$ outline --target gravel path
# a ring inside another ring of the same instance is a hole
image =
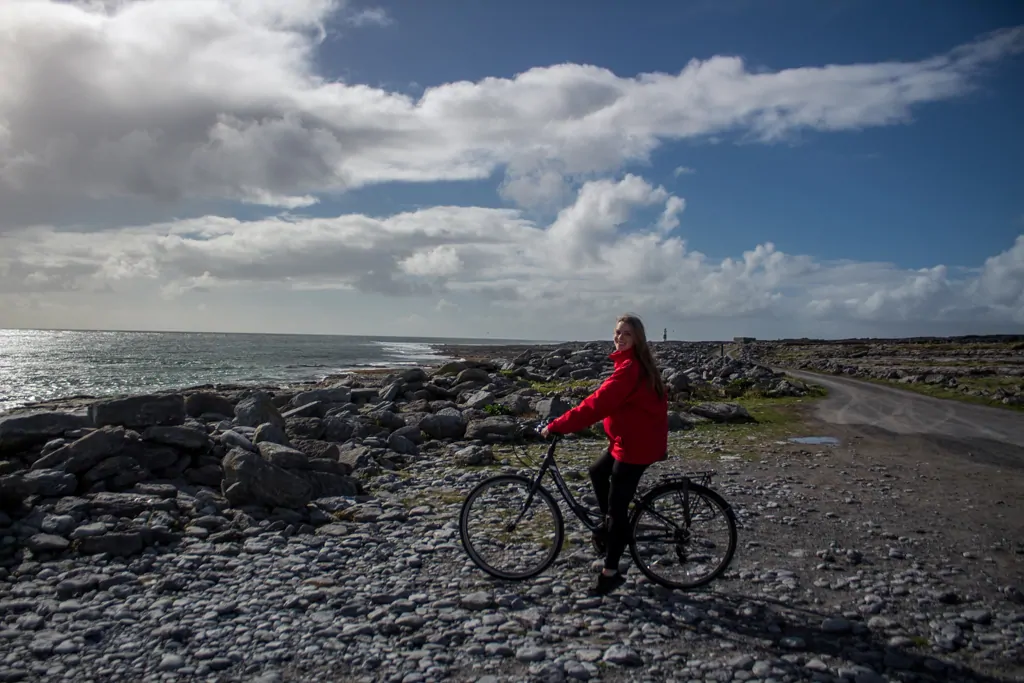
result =
[[[648,483],[664,470],[714,465],[720,469],[715,485],[734,505],[742,525],[739,551],[728,576],[708,590],[689,594],[666,592],[643,581],[634,568],[624,589],[601,599],[585,594],[597,564],[577,524],[568,522],[571,541],[557,564],[537,580],[515,585],[492,581],[468,561],[459,543],[456,519],[461,496],[491,469],[454,467],[427,453],[405,473],[385,473],[370,483],[375,498],[340,509],[338,522],[304,535],[284,520],[266,520],[240,532],[224,533],[223,501],[204,495],[187,502],[196,516],[190,536],[174,548],[152,548],[129,560],[100,556],[17,566],[0,599],[0,681],[404,681],[537,680],[680,681],[1024,681],[1024,625],[1020,477],[997,477],[995,466],[977,462],[975,483],[985,480],[984,493],[962,486],[956,499],[959,534],[949,535],[950,518],[920,507],[947,505],[952,498],[928,495],[954,461],[917,462],[895,456],[904,445],[895,436],[883,445],[858,436],[827,449],[768,442],[758,463],[729,459],[729,443],[693,431],[682,436],[708,453],[708,462],[668,461],[650,472]],[[580,475],[599,444],[582,440],[565,444],[566,470]],[[190,496],[178,491],[176,504]]]
[[[829,391],[829,396],[817,404],[816,416],[826,422],[839,425],[867,425],[899,434],[922,434],[949,438],[967,442],[998,442],[1018,447],[1024,457],[1024,414],[1015,411],[935,398],[905,390],[849,379],[793,370],[784,370],[789,374],[804,380],[822,385]]]

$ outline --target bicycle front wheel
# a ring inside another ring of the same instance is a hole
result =
[[[475,487],[467,496],[460,513],[460,534],[465,550],[476,565],[492,576],[508,580],[522,580],[536,576],[551,565],[561,550],[564,537],[563,517],[553,497],[541,486],[531,497],[532,481],[520,475],[501,475],[486,479]]]
[[[653,489],[636,505],[631,521],[630,551],[636,566],[652,581],[671,589],[690,589],[702,586],[712,581],[724,572],[732,560],[737,544],[737,527],[733,510],[717,492],[695,483],[669,482]]]

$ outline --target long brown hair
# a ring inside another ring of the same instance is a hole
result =
[[[640,365],[641,371],[646,377],[652,388],[661,399],[666,395],[666,388],[648,343],[643,323],[637,315],[630,313],[620,315],[615,324],[624,323],[629,325],[633,333],[634,356]]]

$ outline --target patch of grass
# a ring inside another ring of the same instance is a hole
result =
[[[501,404],[489,404],[484,407],[484,411],[489,415],[493,416],[512,415],[513,413],[509,407]]]
[[[543,394],[565,394],[580,390],[591,391],[601,384],[601,380],[595,379],[589,380],[558,380],[547,382],[533,381],[529,381],[531,387]]]
[[[400,502],[408,508],[424,505],[440,506],[460,504],[465,500],[465,493],[454,489],[427,489],[414,495],[409,495],[399,498]]]

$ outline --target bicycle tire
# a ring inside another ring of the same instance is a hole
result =
[[[647,578],[664,587],[676,590],[688,590],[703,586],[713,581],[725,572],[733,559],[738,544],[738,532],[735,514],[730,506],[719,493],[702,485],[691,482],[672,481],[661,484],[647,492],[634,508],[629,523],[630,533],[629,548],[634,563]],[[667,579],[651,569],[641,558],[637,546],[637,527],[645,511],[653,508],[654,501],[666,495],[681,491],[688,488],[689,504],[692,510],[694,500],[703,499],[721,512],[727,524],[729,541],[724,556],[710,573],[694,581],[679,582]]]
[[[516,572],[505,571],[492,566],[475,547],[470,537],[469,526],[474,502],[489,488],[507,482],[522,485],[528,493],[534,482],[523,475],[508,474],[490,477],[481,482],[470,491],[462,505],[459,524],[460,536],[463,546],[472,561],[481,569],[490,575],[501,579],[518,581],[534,577],[548,568],[559,555],[564,541],[564,521],[561,511],[554,498],[544,487],[540,486],[530,504],[530,508],[538,503],[538,499],[546,504],[554,519],[555,535],[550,548],[544,558],[539,564],[524,571]]]

